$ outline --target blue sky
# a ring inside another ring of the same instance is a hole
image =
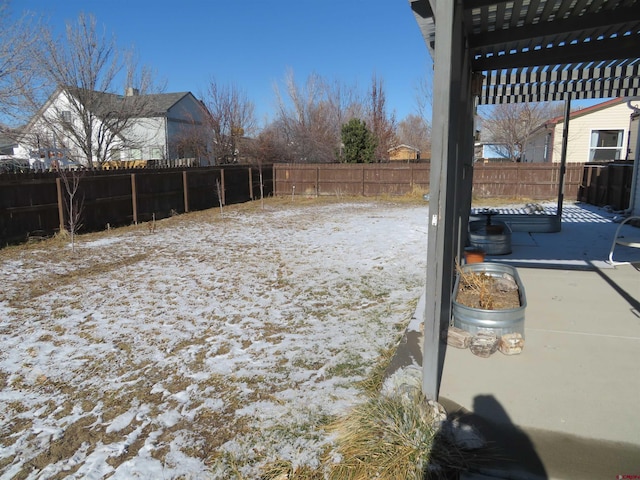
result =
[[[395,112],[398,120],[416,111],[416,86],[431,71],[431,59],[407,0],[184,0],[173,2],[149,0],[13,0],[12,7],[15,11],[28,10],[42,14],[57,32],[62,32],[66,21],[75,20],[80,12],[94,14],[99,24],[115,35],[119,45],[136,48],[141,62],[153,68],[159,78],[166,80],[166,92],[190,91],[199,96],[212,76],[221,84],[234,84],[243,89],[255,104],[260,122],[267,116],[272,118],[275,104],[274,83],[282,83],[288,68],[294,72],[297,83],[301,84],[314,72],[325,78],[366,89],[374,73],[384,81],[388,109]]]

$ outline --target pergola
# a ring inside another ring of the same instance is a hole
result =
[[[425,331],[423,358],[423,391],[426,396],[437,400],[444,359],[446,333],[451,315],[451,300],[456,261],[466,241],[471,199],[473,170],[474,118],[476,105],[565,100],[564,158],[570,100],[640,96],[640,0],[408,0],[429,49],[434,64],[432,146],[425,305]],[[561,209],[563,165],[561,166],[559,205]]]

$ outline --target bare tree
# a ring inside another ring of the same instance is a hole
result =
[[[34,58],[30,53],[33,47],[41,43],[40,32],[42,31],[37,18],[29,14],[24,14],[17,19],[12,18],[12,13],[10,7],[10,0],[0,0],[0,115],[5,123],[19,123],[26,120],[21,100],[23,92],[27,90],[36,90],[42,87],[36,83],[35,70],[33,62]]]
[[[194,118],[190,118],[188,122],[182,125],[169,146],[169,150],[174,153],[180,158],[192,158],[198,166],[213,164],[214,158],[210,126],[208,122],[201,122]],[[203,105],[202,111],[203,113],[202,117],[208,119],[209,115]]]
[[[373,74],[368,100],[368,119],[367,124],[370,128],[377,141],[376,151],[375,156],[378,161],[389,161],[389,156],[388,150],[397,143],[395,136],[396,125],[395,114],[388,115],[386,105],[386,96],[383,81]]]
[[[215,183],[215,190],[217,198],[220,211],[220,215],[222,218],[223,212],[223,189],[221,183],[220,178],[216,178]]]
[[[529,134],[534,129],[546,121],[559,115],[562,111],[562,107],[559,103],[547,102],[538,103],[502,104],[492,107],[485,116],[481,116],[483,140],[494,143],[493,149],[502,157],[514,161],[527,161],[523,157]]]
[[[416,107],[418,115],[425,119],[429,124],[432,116],[433,93],[432,82],[433,74],[432,76],[432,68],[428,73],[423,76],[418,82],[415,87],[415,91]]]
[[[79,195],[79,188],[80,182],[83,172],[75,169],[70,169],[58,168],[58,172],[65,194],[64,198],[66,218],[66,227],[71,239],[72,251],[75,251],[75,236],[82,226],[82,218],[84,203],[84,198]]]
[[[239,141],[243,136],[250,135],[255,131],[256,125],[254,104],[243,91],[234,85],[219,85],[215,79],[211,77],[203,101],[209,112],[209,124],[213,137],[213,151],[217,163],[235,163],[238,157]]]
[[[278,107],[278,123],[288,141],[287,143],[294,161],[320,163],[335,162],[339,148],[339,131],[340,125],[336,125],[331,116],[334,105],[330,104],[327,98],[327,90],[325,81],[316,74],[310,75],[303,86],[296,83],[293,71],[289,70],[286,75],[285,80],[286,97],[282,95],[276,85],[275,90]]]
[[[151,71],[138,65],[132,52],[124,52],[118,49],[115,39],[99,31],[94,16],[81,14],[76,23],[68,23],[63,38],[54,38],[50,31],[45,31],[43,43],[31,49],[31,53],[38,67],[37,73],[47,84],[57,86],[47,110],[40,110],[43,99],[29,91],[23,92],[35,112],[41,112],[28,127],[31,145],[46,143],[55,143],[57,148],[65,149],[71,155],[85,162],[90,167],[98,166],[109,160],[114,150],[122,148],[138,148],[144,140],[136,132],[136,124],[152,113],[152,94],[153,84]],[[119,85],[120,79],[124,79],[125,85]]]
[[[405,144],[419,149],[421,153],[422,158],[429,158],[431,147],[431,128],[428,122],[420,115],[410,114],[397,124],[397,140],[399,144]]]

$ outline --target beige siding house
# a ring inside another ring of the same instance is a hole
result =
[[[618,160],[625,160],[628,155],[630,132],[630,122],[633,111],[628,105],[628,98],[617,98],[593,106],[572,112],[570,117],[567,141],[567,162],[584,162]],[[560,162],[564,124],[564,117],[557,117],[550,120],[531,132],[526,142],[524,158],[525,162]],[[630,103],[640,106],[640,99]]]

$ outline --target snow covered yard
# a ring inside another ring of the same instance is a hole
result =
[[[270,201],[261,211],[258,204],[229,207],[221,218],[218,210],[188,214],[157,222],[155,233],[141,225],[80,237],[75,252],[60,239],[0,251],[0,478],[120,478],[258,478],[264,465],[279,459],[298,465],[318,466],[322,455],[331,452],[331,439],[322,427],[365,397],[358,383],[370,374],[381,352],[395,343],[411,316],[424,285],[428,205],[368,201],[343,203]]]

